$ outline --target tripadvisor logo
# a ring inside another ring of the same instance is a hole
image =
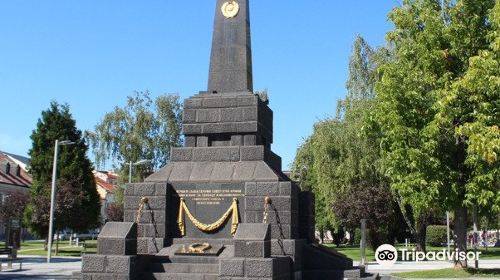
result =
[[[378,264],[382,266],[391,266],[395,264],[398,259],[398,256],[400,256],[399,260],[404,261],[413,261],[417,262],[422,261],[472,261],[479,260],[480,252],[470,252],[460,251],[457,249],[454,251],[448,251],[444,249],[440,251],[421,252],[414,249],[410,250],[406,249],[401,249],[397,250],[394,246],[388,244],[384,244],[377,248],[375,254],[375,258]]]

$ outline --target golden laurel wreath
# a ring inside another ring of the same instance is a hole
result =
[[[212,248],[212,246],[208,243],[193,243],[195,244],[191,244],[188,248],[188,252],[191,253],[196,253],[200,254],[203,253],[208,250]]]
[[[181,235],[185,237],[185,215],[189,216],[188,217],[195,226],[195,227],[204,232],[212,232],[221,228],[232,213],[231,235],[232,233],[233,237],[236,232],[239,222],[238,202],[237,198],[233,198],[233,202],[227,211],[223,214],[221,218],[215,222],[211,224],[206,224],[202,223],[194,217],[190,211],[187,206],[184,198],[181,198],[180,201],[179,212],[177,222]]]
[[[224,3],[221,8],[222,14],[227,18],[233,18],[237,16],[239,12],[239,4],[235,1],[228,1]]]

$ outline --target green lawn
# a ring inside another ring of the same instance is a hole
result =
[[[323,244],[326,246],[334,249],[352,259],[356,261],[361,260],[361,255],[359,246],[342,246],[338,248],[332,244]],[[481,253],[480,260],[500,259],[500,248],[491,248],[491,247],[487,249],[481,248],[479,250]],[[368,261],[375,261],[374,252],[371,248],[367,248],[366,253]],[[440,251],[447,248],[445,247],[437,247],[427,246],[427,251]],[[396,245],[397,248],[404,248],[404,245]],[[409,250],[412,250],[413,247],[408,247]]]
[[[460,269],[451,268],[447,269],[434,270],[422,271],[409,272],[399,273],[395,273],[391,275],[403,278],[467,278],[471,277],[480,278],[487,278],[500,277],[500,269],[480,269],[478,270],[470,268],[466,269]]]
[[[44,248],[44,241],[28,241],[21,244],[21,248],[18,252],[18,256],[25,255],[29,255],[46,256],[47,252]],[[59,241],[59,250],[57,256],[73,256],[80,257],[83,250],[82,243],[79,247],[73,246],[75,245],[70,246],[68,241]],[[88,253],[95,253],[97,248],[89,248],[85,251]],[[92,244],[95,246],[97,240],[90,240],[85,242],[88,244]],[[54,252],[56,244],[54,242],[53,247],[53,252]]]

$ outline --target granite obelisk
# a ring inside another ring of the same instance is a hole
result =
[[[208,88],[208,93],[224,93],[253,92],[252,69],[251,44],[250,33],[249,5],[248,0],[229,1],[225,0],[217,0],[214,23],[209,75]]]

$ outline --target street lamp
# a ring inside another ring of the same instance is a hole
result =
[[[129,163],[129,183],[132,183],[132,166],[135,166],[147,164],[151,162],[151,160],[150,160],[142,159],[144,160],[140,160],[134,163],[133,164],[131,160]]]
[[[49,224],[48,245],[48,249],[47,262],[50,263],[51,261],[51,256],[52,254],[51,247],[52,249],[53,230],[54,215],[55,207],[56,183],[57,167],[57,163],[59,146],[71,145],[76,143],[69,140],[62,140],[64,141],[55,140],[54,152],[53,169],[52,179],[51,192],[51,200],[50,217]]]

